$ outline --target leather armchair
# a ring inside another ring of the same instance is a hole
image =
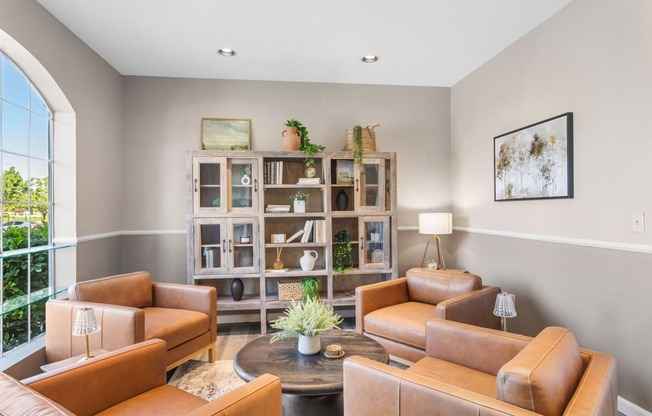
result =
[[[281,385],[278,377],[266,374],[213,401],[209,402],[177,388],[166,384],[166,343],[161,340],[151,340],[124,348],[63,369],[40,375],[24,380],[22,384],[4,373],[0,373],[0,414],[9,416],[20,415],[76,415],[80,416],[101,415],[105,416],[116,415],[126,416],[137,415],[177,416],[182,415],[217,415],[232,416],[263,415],[282,416]]]
[[[458,270],[436,270],[421,268],[414,268],[407,271],[406,277],[372,284],[356,288],[356,332],[369,336],[383,345],[389,354],[413,362],[425,357],[426,341],[425,331],[426,321],[434,317],[495,329],[500,329],[501,319],[493,315],[495,300],[501,288],[490,286],[483,286],[481,277]]]
[[[579,348],[572,332],[565,328],[548,327],[534,338],[437,319],[427,322],[427,356],[405,371],[356,356],[344,361],[344,412],[348,416],[439,414],[444,415],[509,415],[586,416],[590,415],[617,416],[617,387],[616,362],[612,356],[598,352]]]
[[[51,300],[46,303],[46,362],[51,363],[84,353],[84,337],[72,337],[72,329],[77,310],[84,307],[92,307],[101,326],[101,332],[89,336],[91,350],[113,350],[143,341],[157,338],[165,340],[168,346],[167,363],[168,370],[205,351],[209,351],[209,361],[214,362],[217,331],[216,290],[212,287],[152,282],[148,272],[133,272],[74,284],[68,290],[69,300]]]

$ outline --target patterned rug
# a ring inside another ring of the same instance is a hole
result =
[[[233,367],[233,360],[219,360],[212,364],[200,361],[191,360],[178,367],[168,384],[179,388],[185,391],[209,401],[214,400],[246,383],[235,373]],[[395,367],[404,369],[409,366],[391,360],[390,365]]]

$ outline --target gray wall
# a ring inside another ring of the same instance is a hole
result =
[[[652,334],[649,295],[652,291],[651,268],[652,232],[641,234],[631,233],[631,214],[636,211],[652,212],[649,167],[652,142],[648,123],[652,109],[652,55],[649,50],[652,39],[652,2],[645,0],[576,0],[567,7],[453,87],[451,95],[452,153],[451,183],[455,225],[468,231],[455,233],[454,240],[457,266],[480,274],[488,282],[516,294],[519,316],[508,323],[515,331],[533,335],[547,325],[567,326],[577,334],[580,345],[614,354],[619,364],[620,396],[643,407],[652,410],[652,362],[647,360]],[[568,111],[574,112],[575,168],[575,198],[562,200],[493,202],[493,137],[511,130]],[[579,239],[580,246],[539,241],[545,239]],[[595,248],[603,244],[623,248],[640,248],[644,253]],[[535,238],[531,240],[508,237],[511,235]]]
[[[186,228],[186,151],[200,149],[200,119],[204,117],[252,119],[252,149],[257,150],[282,150],[281,135],[285,120],[295,117],[308,127],[312,143],[324,144],[327,150],[340,150],[344,144],[344,130],[356,124],[382,123],[377,129],[377,150],[397,152],[399,225],[416,225],[416,213],[424,210],[449,209],[450,99],[450,88],[440,88],[348,85],[305,83],[178,79],[143,77],[124,77],[124,142],[123,171],[124,230],[132,234],[123,240],[124,271],[140,269],[152,270],[155,279],[163,281],[185,281],[185,237],[174,234]],[[404,232],[400,238],[400,247],[409,246],[415,238],[423,241],[413,232]],[[415,265],[410,258],[407,264],[400,263],[402,270]],[[161,233],[166,237],[144,234]]]

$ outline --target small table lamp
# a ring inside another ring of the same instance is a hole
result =
[[[504,292],[500,292],[497,296],[493,313],[496,316],[501,317],[502,323],[502,327],[503,331],[507,332],[507,318],[512,318],[517,316],[515,308],[515,295]]]
[[[419,233],[430,235],[425,248],[422,263],[422,267],[425,267],[426,255],[431,240],[435,240],[437,248],[438,258],[437,269],[446,269],[445,263],[440,241],[439,234],[452,234],[452,213],[419,213]]]
[[[81,359],[80,361],[91,359],[89,348],[89,335],[100,331],[101,328],[95,317],[93,309],[86,307],[78,310],[74,324],[72,334],[74,336],[85,336],[85,346],[86,356]]]

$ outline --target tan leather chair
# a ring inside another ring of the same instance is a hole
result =
[[[357,356],[344,361],[344,411],[347,416],[406,415],[426,414],[441,415],[507,415],[586,416],[590,415],[617,416],[617,386],[616,363],[613,357],[602,353],[579,348],[572,332],[561,327],[548,327],[534,338],[437,319],[427,322],[427,356],[408,369],[401,370]]]
[[[483,286],[481,277],[458,270],[436,270],[421,268],[414,268],[406,271],[406,277],[368,285],[356,288],[356,332],[369,336],[383,345],[389,354],[414,362],[424,357],[426,348],[425,325],[427,320],[435,317],[499,330],[501,323],[500,319],[492,314],[497,294],[501,292],[499,287]]]
[[[213,415],[236,416],[261,415],[282,416],[281,385],[278,377],[266,374],[213,401],[209,402],[177,388],[166,384],[166,343],[161,340],[151,340],[117,350],[70,367],[33,377],[22,383],[0,372],[0,414],[8,416],[21,415],[76,415],[81,416],[100,415],[104,416],[115,415],[127,416],[136,415],[176,416],[181,415]]]
[[[143,341],[157,338],[165,340],[168,346],[167,368],[171,369],[208,349],[210,363],[215,361],[215,344],[217,332],[216,291],[213,287],[152,282],[149,272],[133,272],[74,284],[68,290],[69,300],[51,300],[46,303],[46,362],[51,363],[84,353],[84,337],[71,336],[77,309],[84,307],[92,307],[101,327],[101,332],[89,336],[91,350],[113,350]]]

